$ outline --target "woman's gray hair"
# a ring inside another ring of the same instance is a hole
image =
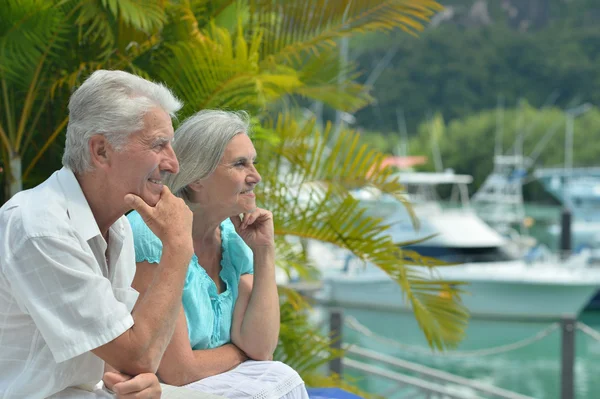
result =
[[[217,110],[202,110],[187,119],[177,128],[172,146],[179,162],[179,173],[175,175],[169,174],[164,181],[174,194],[189,202],[186,189],[189,184],[207,177],[214,172],[222,157],[226,147],[233,137],[239,134],[249,134],[250,123],[248,114],[244,111],[232,112]]]
[[[173,117],[183,105],[166,86],[146,80],[142,78],[123,71],[111,70],[98,70],[91,75],[72,95],[69,102],[69,122],[67,127],[65,151],[62,160],[63,165],[70,168],[74,173],[83,173],[92,169],[89,147],[89,140],[96,134],[103,134],[110,144],[118,150],[124,146],[130,134],[144,128],[143,116],[153,108],[160,108]]]

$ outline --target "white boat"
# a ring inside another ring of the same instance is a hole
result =
[[[600,230],[600,167],[590,167],[586,168],[551,168],[537,169],[534,176],[541,182],[545,189],[565,207],[572,212],[573,221],[571,227],[573,246],[575,250],[591,246]],[[561,233],[561,227],[558,223],[551,226],[548,230],[553,237],[558,237]]]
[[[469,205],[466,185],[471,182],[470,176],[447,173],[401,173],[400,178],[407,188],[416,214],[420,220],[421,228],[415,232],[404,206],[384,196],[376,198],[368,190],[359,190],[357,197],[363,199],[368,208],[380,215],[387,213],[388,220],[395,222],[390,232],[395,242],[411,241],[437,233],[435,237],[410,247],[425,256],[430,256],[460,265],[439,267],[435,271],[441,279],[467,282],[469,294],[463,295],[462,301],[474,317],[521,319],[556,319],[566,316],[576,316],[592,298],[600,285],[600,268],[590,268],[584,255],[563,261],[553,256],[545,256],[543,260],[529,263],[519,256],[517,251],[509,240],[502,236],[479,218]],[[325,287],[323,297],[328,302],[343,306],[387,308],[393,310],[410,310],[410,305],[404,302],[400,287],[375,265],[365,265],[346,251],[316,242],[309,246],[310,256],[322,270]],[[436,187],[443,184],[459,186],[455,189],[457,208],[443,208],[432,193]]]

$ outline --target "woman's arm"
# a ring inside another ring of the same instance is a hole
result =
[[[167,384],[179,386],[191,383],[207,377],[222,373],[235,367],[249,358],[238,347],[233,344],[227,344],[217,348],[201,350],[192,350],[189,339],[186,319],[182,308],[172,338],[167,348],[162,359],[157,373],[161,380]]]
[[[271,359],[278,342],[280,323],[279,300],[275,278],[274,249],[271,245],[253,248],[254,258],[254,276],[249,274],[242,275],[240,279],[238,297],[235,305],[231,333],[232,342],[245,352],[253,360],[267,360]]]
[[[215,349],[197,350],[192,350],[189,338],[186,317],[181,305],[176,323],[175,330],[163,356],[157,372],[162,381],[168,384],[180,386],[214,375],[230,370],[249,358],[241,350],[233,344],[227,344]],[[135,277],[132,285],[142,296],[147,283],[154,272],[155,265],[147,262],[138,263]]]

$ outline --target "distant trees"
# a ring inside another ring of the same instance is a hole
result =
[[[562,166],[564,161],[566,114],[561,109],[550,107],[543,109],[537,109],[523,102],[520,107],[505,109],[501,120],[502,142],[503,154],[512,154],[519,145],[519,136],[523,138],[523,152],[525,156],[533,156],[533,168],[545,166]],[[458,173],[472,174],[474,178],[472,189],[476,189],[492,170],[497,127],[498,115],[495,110],[486,110],[448,122],[438,140],[444,167],[451,167]],[[587,166],[598,165],[600,160],[600,110],[596,107],[575,119],[573,152],[574,166]],[[422,123],[417,130],[417,134],[410,140],[408,147],[411,155],[428,155],[431,160],[432,133],[428,123]],[[542,193],[538,185],[527,187],[525,194],[531,197],[540,197]],[[424,167],[429,170],[435,169],[432,160]]]
[[[394,132],[398,130],[396,112],[400,107],[404,112],[411,133],[428,114],[440,111],[446,120],[462,118],[475,112],[495,107],[500,95],[507,106],[515,106],[521,97],[536,107],[553,102],[562,108],[579,101],[600,104],[600,69],[598,65],[600,50],[600,31],[592,25],[573,26],[569,21],[577,20],[574,15],[571,19],[551,20],[545,28],[537,31],[523,32],[512,28],[501,20],[489,26],[467,28],[457,23],[444,23],[427,31],[418,38],[397,35],[387,36],[367,36],[354,42],[351,53],[366,79],[371,71],[390,49],[396,51],[393,59],[374,83],[373,95],[378,101],[356,113],[357,125],[371,131]],[[551,9],[559,6],[552,2]]]

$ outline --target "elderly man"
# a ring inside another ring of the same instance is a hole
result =
[[[97,71],[88,78],[71,97],[63,168],[37,187],[17,194],[0,209],[0,398],[75,397],[79,398],[112,397],[108,392],[100,389],[105,362],[121,373],[106,373],[107,384],[119,395],[138,393],[140,398],[160,396],[160,387],[154,374],[175,326],[188,264],[193,253],[190,210],[161,183],[166,173],[178,173],[179,166],[171,146],[173,135],[171,118],[182,106],[167,88],[121,71]],[[130,286],[135,272],[135,260],[131,229],[124,214],[132,208],[139,212],[164,245],[164,251],[150,288],[141,298]]]

